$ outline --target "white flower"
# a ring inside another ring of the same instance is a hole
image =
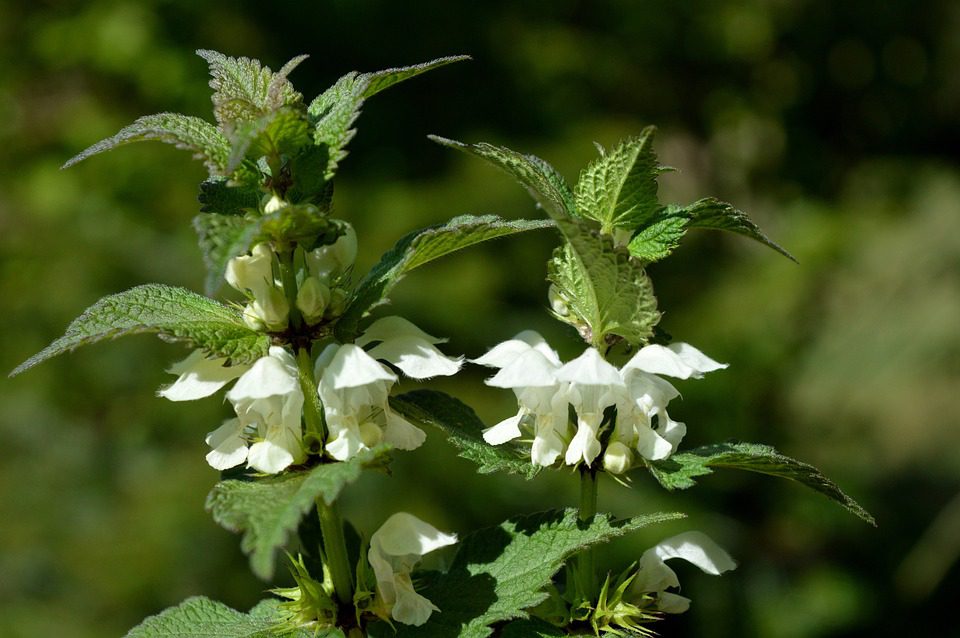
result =
[[[702,378],[704,373],[728,367],[711,359],[695,348],[685,343],[675,343],[668,346],[652,344],[640,349],[621,369],[620,374],[628,390],[617,403],[618,419],[611,440],[620,442],[645,458],[651,460],[665,459],[675,452],[686,431],[685,424],[672,420],[666,410],[668,403],[680,393],[668,382],[656,375],[666,375],[681,379]],[[653,428],[655,416],[657,420],[657,429]]]
[[[226,424],[208,436],[208,443],[227,446],[214,448],[231,461],[239,459],[236,464],[243,462],[239,451],[229,452],[236,444],[236,438],[246,429],[255,430],[258,438],[249,448],[246,459],[249,466],[264,473],[277,473],[294,463],[303,461],[306,456],[301,444],[301,417],[304,398],[299,384],[296,359],[282,347],[272,346],[268,355],[257,360],[226,395],[233,405],[238,417],[238,423],[225,430]]]
[[[388,399],[389,392],[397,376],[358,346],[353,344],[338,345],[330,344],[317,360],[316,369],[319,377],[318,392],[323,405],[328,434],[325,451],[336,460],[347,460],[362,450],[372,447],[382,441],[404,450],[411,450],[420,446],[426,438],[424,432],[390,410]]]
[[[252,329],[277,331],[285,329],[288,323],[289,305],[281,285],[273,277],[273,267],[274,253],[268,244],[262,242],[253,248],[250,255],[236,257],[229,260],[225,273],[225,279],[232,287],[251,296],[252,300],[245,308],[243,315],[245,321]]]
[[[558,380],[556,374],[561,366],[559,357],[537,332],[525,331],[498,345],[473,362],[501,369],[498,373],[485,382],[490,386],[513,389],[521,409],[517,414],[484,431],[483,437],[489,444],[498,445],[521,436],[520,423],[532,422],[534,437],[531,449],[531,462],[543,466],[553,465],[565,450],[571,435],[568,414],[568,384]]]
[[[249,369],[249,365],[226,365],[227,360],[223,358],[207,358],[201,350],[195,350],[186,358],[172,365],[167,371],[178,376],[177,380],[170,385],[162,388],[158,391],[158,395],[173,401],[182,401],[193,400],[210,396],[231,381],[237,378]]]
[[[457,536],[443,533],[412,515],[404,512],[400,512],[391,516],[371,537],[368,558],[377,582],[377,594],[384,613],[401,623],[417,626],[423,625],[434,611],[440,611],[433,603],[415,591],[411,577],[412,570],[424,554],[456,542]]]
[[[447,376],[455,374],[462,366],[462,358],[451,358],[444,355],[434,345],[447,341],[429,335],[407,320],[397,316],[390,316],[379,319],[369,326],[355,342],[359,346],[363,347],[375,342],[380,342],[368,352],[371,357],[384,360],[394,365],[410,377],[417,379],[423,379],[435,376]]]
[[[689,531],[669,538],[644,552],[640,560],[637,574],[630,586],[632,591],[637,594],[651,593],[657,596],[657,609],[667,613],[683,613],[689,608],[690,600],[680,595],[665,591],[668,588],[679,588],[679,581],[675,572],[664,561],[679,557],[695,565],[708,574],[717,575],[735,568],[736,564],[728,554],[706,535],[697,531]]]
[[[617,368],[605,361],[596,349],[591,347],[586,349],[578,358],[564,365],[557,373],[558,379],[570,383],[570,402],[577,414],[578,420],[577,432],[566,451],[565,462],[569,465],[574,465],[582,461],[589,466],[601,451],[601,445],[597,435],[606,409],[616,404],[625,392],[625,385]]]

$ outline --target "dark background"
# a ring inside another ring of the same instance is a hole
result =
[[[482,2],[51,2],[0,2],[0,294],[3,324],[0,368],[10,369],[60,334],[70,320],[101,296],[152,280],[201,290],[204,273],[190,224],[203,168],[182,152],[154,143],[127,147],[60,172],[63,161],[143,114],[170,110],[211,117],[205,65],[192,51],[200,47],[259,58],[274,68],[300,52],[311,56],[291,77],[309,100],[347,70],[369,71],[465,52],[475,59],[402,84],[368,102],[337,183],[336,212],[359,229],[362,271],[403,233],[462,213],[538,216],[523,190],[494,169],[426,141],[427,134],[504,144],[552,161],[571,182],[594,154],[593,141],[607,145],[656,123],[662,161],[680,170],[662,177],[662,200],[683,203],[712,194],[737,204],[800,260],[800,266],[742,238],[694,230],[671,260],[651,268],[667,331],[731,366],[700,381],[684,382],[671,415],[688,423],[687,447],[732,438],[767,443],[820,467],[878,518],[874,530],[821,497],[778,479],[733,472],[707,477],[696,490],[669,495],[638,474],[632,488],[602,483],[599,507],[625,515],[665,509],[687,511],[689,520],[648,530],[613,545],[606,561],[619,569],[661,538],[689,527],[706,531],[732,552],[741,567],[718,579],[679,567],[692,610],[660,626],[663,635],[788,637],[950,635],[960,588],[960,195],[960,6],[946,0],[911,2],[717,1]],[[218,399],[174,405],[153,396],[184,349],[142,336],[67,355],[0,386],[0,636],[119,637],[146,615],[200,593],[246,610],[269,587],[250,576],[236,537],[214,525],[202,507],[217,474],[203,463],[203,437],[226,412]],[[538,328],[569,358],[581,348],[572,332],[547,317],[544,264],[555,238],[545,232],[480,246],[422,269],[398,287],[393,308],[434,334],[450,336],[447,351],[475,356],[523,328]],[[435,434],[423,449],[398,457],[393,478],[369,475],[346,492],[345,513],[366,534],[398,508],[460,533],[516,514],[575,502],[575,476],[553,471],[531,483],[508,477],[479,477]],[[482,386],[484,371],[471,368],[453,381],[429,383],[470,401],[490,424],[514,410],[513,396]]]

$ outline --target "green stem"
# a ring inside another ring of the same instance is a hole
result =
[[[317,383],[315,379],[312,360],[308,348],[302,347],[297,351],[298,374],[301,390],[304,396],[304,418],[306,425],[306,433],[309,441],[311,434],[322,448],[326,440],[326,431],[322,414],[322,407],[318,396]]]
[[[580,499],[578,520],[585,523],[591,521],[597,512],[597,498],[598,494],[596,471],[588,467],[581,467],[580,472]],[[589,600],[593,599],[596,589],[595,558],[593,548],[589,548],[578,554],[576,562],[576,570],[578,574],[578,583],[581,589],[581,594]]]
[[[353,578],[345,542],[343,522],[336,508],[336,504],[329,505],[320,497],[317,501],[317,508],[323,540],[324,552],[333,583],[336,598],[343,604],[352,604],[353,598]]]

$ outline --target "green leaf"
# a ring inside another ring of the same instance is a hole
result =
[[[562,177],[549,163],[533,155],[525,155],[504,147],[500,147],[485,143],[467,144],[433,135],[429,139],[441,144],[477,156],[502,169],[517,179],[552,218],[559,221],[578,216],[573,194]]]
[[[332,178],[339,164],[347,155],[345,148],[357,131],[352,127],[365,100],[375,94],[400,82],[425,72],[451,63],[469,59],[469,56],[450,56],[415,65],[369,73],[352,72],[343,76],[332,86],[312,101],[307,111],[315,123],[314,132],[315,143],[327,146],[329,150],[328,161],[324,177],[328,180]]]
[[[648,463],[651,474],[667,489],[687,489],[695,484],[694,478],[712,473],[714,468],[727,468],[744,470],[793,480],[821,493],[842,506],[868,523],[875,525],[875,521],[871,515],[814,467],[781,454],[771,447],[752,443],[730,442],[706,446],[673,455],[667,459]]]
[[[557,318],[576,327],[586,341],[599,348],[603,346],[608,335],[618,335],[636,346],[648,340],[660,318],[651,282],[640,263],[631,259],[626,249],[615,247],[611,239],[575,222],[565,221],[557,224],[568,241],[556,249],[548,265],[548,279],[555,285],[560,297],[567,305],[568,311],[566,315],[556,314]]]
[[[101,299],[70,324],[64,335],[12,371],[10,376],[14,376],[54,356],[71,351],[81,346],[129,334],[156,333],[167,340],[189,342],[213,356],[228,358],[237,363],[249,362],[265,355],[269,347],[269,336],[246,327],[238,310],[185,289],[156,284],[147,284]]]
[[[206,507],[218,524],[231,531],[242,534],[241,549],[250,556],[252,571],[262,579],[270,581],[274,572],[276,550],[284,546],[290,534],[295,532],[303,516],[315,507],[316,500],[322,498],[328,505],[333,503],[343,488],[357,479],[365,467],[382,461],[388,448],[380,447],[362,452],[345,462],[324,463],[308,470],[255,479],[231,479],[222,481],[216,485],[207,497]]]
[[[756,224],[743,212],[729,204],[713,198],[704,198],[682,209],[682,213],[689,218],[688,228],[709,228],[730,231],[756,240],[770,247],[790,259],[796,262],[795,258],[786,250],[766,236]]]
[[[577,209],[581,215],[600,222],[603,232],[612,233],[614,228],[633,229],[646,226],[648,222],[654,218],[661,207],[657,195],[657,177],[665,169],[659,165],[653,149],[654,127],[645,128],[639,137],[632,137],[622,141],[611,152],[606,152],[600,147],[601,156],[582,171],[574,192]]]
[[[421,628],[396,625],[397,638],[483,638],[491,633],[490,625],[511,619],[525,617],[525,610],[543,601],[547,595],[543,589],[568,558],[585,549],[652,524],[684,517],[677,513],[660,513],[616,521],[603,513],[586,522],[578,521],[577,510],[570,509],[565,511],[552,511],[509,520],[498,526],[469,534],[458,545],[459,549],[448,572],[425,577],[426,584],[417,590],[439,608]]]
[[[232,173],[246,159],[256,162],[261,157],[268,157],[268,164],[279,165],[282,156],[292,157],[311,144],[310,125],[303,110],[290,107],[281,107],[256,119],[245,122],[235,128],[230,137],[233,145],[231,154],[225,172]]]
[[[628,249],[631,255],[647,264],[652,263],[664,258],[673,252],[678,247],[680,239],[685,235],[688,221],[685,216],[666,216],[645,227],[632,237],[628,245]]]
[[[365,86],[363,97],[368,98],[396,84],[431,70],[453,63],[469,60],[471,56],[463,55],[442,57],[423,63],[402,67],[361,74],[360,78],[364,80]]]
[[[199,118],[175,113],[162,113],[140,117],[132,124],[122,129],[116,134],[91,146],[66,162],[62,168],[66,169],[94,155],[128,143],[150,140],[155,140],[174,145],[178,148],[192,151],[193,157],[203,161],[211,175],[218,175],[223,173],[230,151],[230,145],[224,135],[211,124]]]
[[[436,427],[446,434],[449,442],[459,449],[459,456],[476,463],[481,474],[503,471],[531,478],[539,472],[540,467],[531,462],[529,456],[521,457],[509,446],[492,446],[482,439],[482,433],[486,426],[471,408],[457,399],[442,392],[430,390],[416,390],[390,398],[390,405],[397,412],[409,420]]]
[[[369,310],[381,303],[400,278],[413,269],[440,257],[484,241],[531,230],[550,227],[550,222],[539,220],[504,220],[493,215],[477,216],[464,215],[454,218],[445,223],[414,231],[401,238],[365,276],[354,292],[344,313],[337,326],[342,341],[352,341],[359,332],[359,323]]]
[[[287,75],[308,56],[299,56],[291,60],[276,74],[256,60],[243,57],[233,58],[211,50],[198,50],[197,54],[208,62],[211,75],[210,86],[214,91],[212,98],[215,116],[222,130],[229,135],[238,124],[254,121],[264,115],[281,107],[302,103],[302,95],[297,92],[287,79]]]
[[[277,625],[282,619],[277,610],[278,601],[270,600],[262,601],[247,614],[235,610],[222,603],[203,597],[191,597],[178,605],[146,619],[127,633],[125,638],[324,638],[343,638],[343,633],[337,629],[326,629],[317,631],[304,629],[284,629]]]

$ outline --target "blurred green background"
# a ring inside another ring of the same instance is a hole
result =
[[[680,388],[685,397],[670,412],[689,426],[688,446],[732,438],[763,442],[819,466],[878,518],[874,530],[819,496],[777,479],[729,473],[708,477],[693,491],[666,495],[642,475],[631,488],[603,483],[600,506],[624,515],[666,508],[690,512],[687,522],[648,530],[611,546],[610,566],[627,563],[659,539],[690,527],[707,531],[740,560],[739,570],[717,579],[679,567],[692,611],[660,625],[663,635],[784,637],[954,635],[960,587],[960,232],[960,6],[948,0],[876,2],[754,1],[441,2],[249,2],[5,0],[0,3],[0,292],[3,302],[0,368],[8,370],[61,334],[68,322],[101,296],[152,280],[201,290],[203,271],[190,223],[203,168],[182,152],[155,143],[126,147],[61,173],[64,160],[143,114],[173,110],[211,118],[205,64],[192,53],[198,47],[260,58],[275,69],[299,52],[312,55],[292,76],[309,100],[347,70],[374,70],[465,52],[475,59],[400,85],[368,103],[337,184],[336,209],[359,229],[362,270],[404,232],[467,212],[535,217],[532,201],[508,176],[426,141],[427,133],[500,143],[547,158],[571,180],[594,155],[593,140],[608,145],[654,122],[662,161],[680,170],[661,178],[663,200],[684,203],[712,194],[737,204],[800,259],[799,266],[745,239],[695,230],[670,260],[651,268],[668,332],[731,366]],[[0,636],[118,637],[148,614],[200,593],[246,610],[268,586],[249,575],[237,538],[216,526],[202,508],[217,474],[203,463],[204,437],[226,410],[218,399],[187,405],[156,399],[166,366],[186,351],[146,336],[61,357],[0,385]],[[544,263],[555,239],[549,232],[484,245],[424,268],[399,286],[392,308],[435,334],[450,336],[448,351],[474,356],[525,327],[538,328],[568,357],[580,349],[574,334],[547,317]],[[510,515],[573,503],[577,481],[564,471],[529,482],[507,477],[479,477],[435,435],[424,448],[398,458],[393,477],[369,476],[347,491],[346,514],[367,534],[398,508],[460,533]],[[491,424],[515,408],[511,395],[482,386],[483,370],[469,369],[453,382],[431,383],[470,401]]]

